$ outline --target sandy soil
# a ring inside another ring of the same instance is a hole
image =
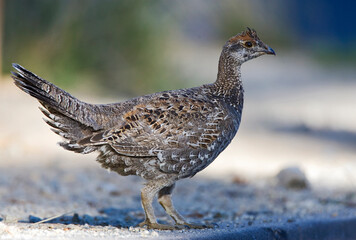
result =
[[[281,222],[292,223],[303,219],[349,217],[356,217],[356,113],[354,109],[356,98],[356,82],[352,80],[356,75],[352,70],[345,69],[329,70],[318,67],[307,59],[296,55],[293,61],[282,54],[278,59],[258,59],[242,67],[246,93],[246,102],[242,124],[237,136],[228,148],[205,170],[192,179],[180,181],[174,193],[174,200],[178,209],[191,221],[216,224],[216,228],[199,232],[215,232]],[[69,238],[84,239],[145,238],[168,237],[183,238],[200,231],[190,230],[173,232],[148,230],[132,227],[143,220],[139,191],[143,181],[135,177],[122,177],[102,169],[95,161],[95,154],[84,156],[65,151],[55,144],[59,139],[42,120],[37,102],[16,89],[9,79],[3,79],[0,84],[0,239],[65,239]],[[310,183],[310,189],[299,190],[285,189],[277,184],[275,176],[281,168],[297,165],[304,170]],[[217,72],[199,71],[197,83],[211,81]],[[163,222],[173,223],[156,204],[158,218]],[[82,96],[86,100],[93,102],[110,102],[115,100]],[[31,222],[60,215],[49,223],[35,224]],[[189,75],[189,63],[183,59],[184,51],[179,61]],[[211,51],[209,59],[215,60],[216,51]],[[81,96],[81,92],[73,95]]]

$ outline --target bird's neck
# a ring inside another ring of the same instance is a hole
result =
[[[223,52],[220,57],[217,78],[216,82],[213,85],[213,90],[215,94],[228,100],[231,105],[242,105],[243,97],[243,87],[241,79],[241,63],[232,57],[227,55]]]

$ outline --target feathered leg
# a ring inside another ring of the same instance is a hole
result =
[[[141,191],[141,193],[142,205],[145,212],[146,217],[144,221],[138,225],[141,227],[146,226],[147,226],[147,228],[153,229],[168,230],[172,230],[177,229],[177,227],[169,225],[161,224],[157,223],[156,218],[152,204],[152,202],[155,196],[161,189],[173,184],[174,183],[170,180],[165,179],[161,179],[159,180],[155,180],[149,181]]]
[[[176,210],[173,205],[171,197],[172,192],[175,186],[175,184],[172,185],[164,188],[159,191],[158,196],[158,200],[162,207],[163,207],[167,214],[171,216],[178,226],[182,226],[190,228],[199,229],[210,227],[214,227],[212,226],[211,226],[195,224],[188,223]]]

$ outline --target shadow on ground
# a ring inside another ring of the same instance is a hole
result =
[[[131,226],[135,226],[143,221],[143,213],[138,209],[127,209],[109,208],[105,208],[98,211],[102,215],[96,216],[92,216],[87,214],[81,215],[75,213],[72,215],[65,215],[50,219],[47,220],[46,218],[42,219],[38,217],[30,215],[28,221],[22,220],[18,222],[31,223],[36,223],[40,222],[47,223],[70,224],[85,225],[85,224],[93,226],[112,226],[121,228],[122,227],[127,228]]]

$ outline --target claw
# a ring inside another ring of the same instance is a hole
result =
[[[172,225],[162,224],[156,223],[152,223],[145,220],[136,226],[141,227],[145,227],[148,229],[167,230],[173,230],[192,229],[198,229],[213,228],[216,226],[213,224],[200,224],[188,223],[186,222],[182,224]]]
[[[190,223],[184,222],[186,223],[180,224],[179,225],[186,227],[184,228],[193,229],[198,229],[213,228],[216,226],[212,224],[198,224]]]
[[[142,223],[138,224],[138,227],[145,227],[146,225],[147,229],[167,230],[177,230],[182,229],[182,228],[176,225],[169,225],[156,223],[152,223],[147,221],[143,221]]]

